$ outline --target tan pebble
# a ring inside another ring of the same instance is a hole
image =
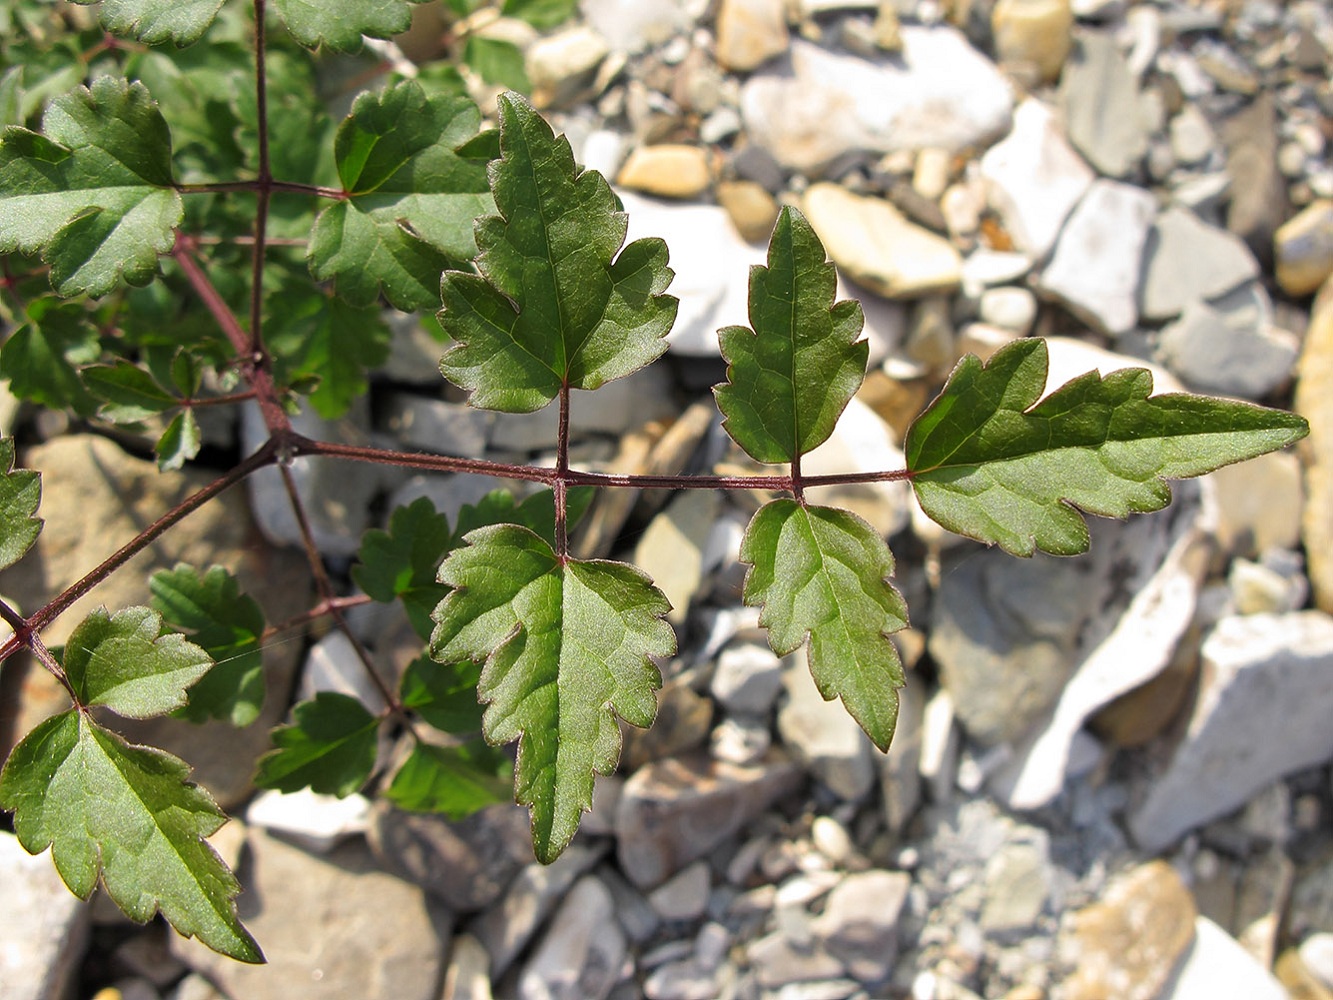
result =
[[[711,172],[708,152],[700,147],[675,144],[640,146],[632,152],[617,177],[617,183],[625,187],[664,197],[684,199],[696,197],[708,189],[711,182]]]
[[[717,185],[716,196],[719,203],[727,213],[739,234],[748,242],[767,242],[780,210],[772,195],[761,185],[752,181],[740,180],[721,182]]]
[[[1284,291],[1293,296],[1304,296],[1315,291],[1333,271],[1333,200],[1319,198],[1279,228],[1274,237],[1277,281]]]
[[[1039,80],[1052,81],[1058,78],[1071,47],[1073,15],[1069,0],[999,0],[992,11],[992,23],[997,53],[1002,63],[1014,67],[1030,66],[1035,70]]]

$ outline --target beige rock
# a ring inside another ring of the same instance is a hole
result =
[[[992,11],[992,23],[997,53],[1002,64],[1018,68],[1032,67],[1041,81],[1053,81],[1057,79],[1071,47],[1073,14],[1069,0],[999,0]]]
[[[787,50],[789,39],[783,0],[722,0],[717,15],[716,28],[718,64],[729,70],[745,72],[754,69],[769,59]]]
[[[531,83],[533,103],[540,108],[561,106],[571,101],[590,84],[598,68],[609,52],[607,44],[598,33],[587,27],[575,27],[538,40],[527,51],[525,60],[526,70]]]
[[[1333,990],[1321,983],[1303,962],[1297,949],[1291,947],[1279,957],[1276,963],[1274,972],[1279,981],[1285,986],[1293,1000],[1333,1000]]]
[[[683,199],[694,198],[706,191],[711,183],[711,167],[707,151],[699,147],[679,144],[662,144],[638,147],[630,155],[617,177],[617,183],[622,186],[658,196]]]
[[[1220,517],[1218,533],[1219,542],[1234,554],[1252,558],[1271,548],[1295,549],[1300,541],[1300,527],[1304,506],[1300,461],[1293,452],[1274,452],[1218,469],[1210,475],[1217,488]]]
[[[1302,520],[1302,535],[1309,560],[1308,571],[1316,607],[1333,614],[1333,279],[1326,281],[1314,303],[1301,355],[1297,365],[1298,380],[1293,408],[1310,421],[1310,434],[1303,446],[1306,463],[1305,485],[1306,503]]]
[[[961,256],[947,240],[907,220],[898,209],[884,199],[855,195],[834,184],[819,183],[806,190],[801,206],[834,262],[852,279],[889,298],[914,298],[934,292],[950,292],[961,283]]]
[[[766,242],[772,231],[778,215],[779,209],[775,199],[763,186],[753,181],[740,180],[719,182],[715,192],[719,204],[725,209],[738,232],[747,242],[755,243]]]
[[[1200,637],[1198,629],[1187,633],[1178,646],[1176,654],[1159,674],[1118,698],[1097,713],[1091,721],[1092,728],[1109,742],[1120,747],[1136,747],[1146,745],[1166,730],[1184,708],[1187,697],[1193,689],[1199,666],[1198,645]]]
[[[1076,971],[1064,984],[1066,996],[1072,1000],[1153,1000],[1159,995],[1180,956],[1185,952],[1194,937],[1196,910],[1195,900],[1173,868],[1163,861],[1153,861],[1130,870],[1112,881],[1102,900],[1075,913],[1072,922],[1072,941],[1075,951]]]
[[[1278,228],[1274,236],[1277,281],[1284,291],[1297,297],[1313,293],[1333,272],[1333,199],[1318,199]]]

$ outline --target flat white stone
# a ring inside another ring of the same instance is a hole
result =
[[[1159,1000],[1217,1000],[1222,997],[1242,997],[1246,1000],[1290,1000],[1287,990],[1268,970],[1223,929],[1206,917],[1197,916],[1195,939],[1159,996]]]
[[[346,837],[365,833],[369,827],[370,803],[363,795],[355,794],[340,798],[315,792],[307,788],[291,793],[284,793],[272,790],[261,791],[246,807],[246,823],[278,833],[316,853],[325,854]]]
[[[71,893],[58,875],[49,852],[31,856],[12,833],[0,831],[0,882],[4,887],[6,914],[0,925],[0,994],[7,1000],[51,1000],[66,995],[72,986],[86,945],[89,923],[89,907]]]

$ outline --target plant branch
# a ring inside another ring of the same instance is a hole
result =
[[[567,489],[569,478],[570,392],[569,382],[566,378],[561,384],[559,396],[559,418],[558,422],[556,478],[553,484],[555,547],[556,556],[562,565],[568,560],[569,554],[567,520]]]
[[[255,77],[258,155],[258,169],[252,264],[252,275],[249,354],[254,358],[256,367],[268,372],[270,363],[265,351],[262,336],[263,281],[266,249],[265,245],[268,213],[272,190],[272,178],[267,115],[266,41],[265,22],[266,0],[254,0],[255,36]]]
[[[317,196],[337,200],[348,200],[349,194],[342,189],[296,182],[278,180],[270,178],[266,184],[258,178],[250,180],[221,182],[205,182],[177,184],[174,189],[183,194],[252,192],[266,186],[269,191]]]

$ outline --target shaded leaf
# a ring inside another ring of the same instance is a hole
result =
[[[460,545],[465,535],[478,527],[503,523],[517,524],[530,529],[554,548],[555,542],[555,517],[554,494],[550,489],[538,490],[517,503],[510,490],[492,490],[475,504],[466,504],[459,510],[450,549]],[[593,487],[573,487],[567,490],[566,499],[567,527],[571,532],[587,511],[595,495]]]
[[[502,9],[504,15],[522,20],[541,30],[547,30],[558,26],[571,18],[577,10],[577,0],[505,0]]]
[[[82,706],[102,705],[123,716],[142,719],[164,714],[186,704],[186,690],[214,665],[207,652],[178,633],[163,633],[163,617],[148,607],[132,607],[110,614],[104,609],[93,610],[73,631],[65,644],[64,670]]]
[[[308,787],[317,792],[344,797],[358,791],[368,779],[375,763],[378,721],[355,697],[321,690],[312,700],[297,704],[292,711],[293,724],[276,728],[271,737],[276,748],[259,759],[255,785],[284,792],[293,792]]]
[[[121,360],[111,365],[94,365],[81,370],[83,381],[92,394],[104,401],[98,413],[104,418],[117,423],[136,423],[175,406],[179,401],[158,383],[149,372],[127,361]]]
[[[770,644],[777,655],[788,655],[809,638],[808,658],[815,684],[826,701],[838,697],[880,750],[887,750],[893,736],[898,712],[898,690],[905,682],[901,662],[888,634],[907,626],[907,609],[900,595],[888,582],[895,565],[884,539],[856,514],[836,508],[804,506],[791,499],[776,499],[759,510],[747,527],[739,557],[751,566],[742,592],[746,605],[763,605],[759,623],[768,629]]]
[[[399,808],[407,811],[440,813],[452,820],[462,819],[489,805],[510,800],[512,763],[505,754],[480,740],[457,747],[442,747],[418,743],[383,794]]]
[[[800,212],[784,207],[770,240],[767,266],[753,265],[750,273],[748,307],[753,330],[736,325],[718,331],[722,355],[728,363],[727,382],[715,387],[716,401],[725,418],[724,429],[756,460],[767,463],[791,462],[828,439],[841,413],[864,379],[869,342],[857,340],[863,323],[862,308],[853,299],[835,303],[836,277],[834,266],[826,260],[824,247]]]
[[[148,44],[157,44],[168,41],[180,46],[188,45],[198,40],[212,23],[224,0],[101,0],[101,19],[108,31],[120,35],[128,35]],[[74,0],[87,6],[95,0]]]
[[[239,921],[234,902],[240,886],[204,838],[215,832],[226,819],[206,791],[188,782],[188,764],[162,751],[130,745],[76,709],[43,721],[14,749],[0,774],[0,807],[14,811],[14,830],[25,849],[36,855],[50,846],[56,869],[75,896],[87,899],[100,878],[112,900],[132,919],[144,923],[159,911],[180,932],[242,962],[263,962],[261,950]]]
[[[510,41],[475,35],[469,35],[464,45],[463,60],[485,83],[502,86],[512,90],[525,91],[530,90],[530,83],[526,73],[524,53]]]
[[[453,589],[436,611],[437,628],[431,640],[430,655],[441,662],[484,661],[477,694],[487,705],[483,720],[485,736],[493,745],[519,740],[514,797],[531,808],[534,851],[543,863],[556,858],[575,834],[582,810],[590,809],[594,774],[611,774],[618,762],[621,740],[617,716],[635,726],[648,727],[656,713],[660,673],[650,658],[675,652],[675,637],[664,619],[670,604],[638,568],[608,561],[558,560],[550,546],[531,531],[511,524],[480,528],[466,536],[468,544],[448,555],[439,578]]]
[[[1152,375],[1145,369],[1122,369],[1102,377],[1095,371],[1077,377],[1040,400],[1047,376],[1047,346],[1042,339],[1023,339],[1004,347],[984,365],[971,354],[958,363],[941,394],[909,429],[904,450],[914,489],[925,512],[944,527],[1027,557],[1037,549],[1060,556],[1086,551],[1090,538],[1081,512],[1121,518],[1166,507],[1172,497],[1166,479],[1191,477],[1286,446],[1308,434],[1308,424],[1298,415],[1237,401],[1179,393],[1152,396]]]
[[[473,220],[491,208],[484,163],[457,155],[457,148],[476,136],[481,114],[474,105],[464,97],[428,96],[418,84],[408,80],[378,93],[362,92],[336,133],[335,152],[338,172],[349,197],[324,210],[315,223],[307,257],[316,278],[335,280],[338,294],[354,305],[369,305],[381,292],[394,306],[408,311],[438,304],[440,274],[445,268],[474,256]]]
[[[404,707],[413,711],[433,727],[449,734],[463,735],[479,731],[482,726],[482,708],[476,695],[480,669],[476,662],[438,663],[425,655],[412,662],[404,673],[400,686],[400,698]]]
[[[198,455],[202,442],[201,432],[192,409],[187,408],[180,411],[173,417],[154,447],[159,469],[163,471],[173,471],[182,468],[185,463]]]
[[[143,85],[111,77],[98,77],[90,86],[53,100],[46,110],[41,134],[14,125],[0,136],[0,250],[39,253],[51,266],[51,283],[63,295],[104,295],[122,281],[145,285],[157,271],[157,257],[173,246],[173,228],[182,220],[182,199],[172,186],[171,143],[166,123]]]
[[[216,663],[188,692],[188,701],[178,714],[196,723],[212,718],[225,719],[239,728],[254,723],[264,702],[265,688],[261,642],[265,625],[264,613],[253,598],[241,592],[239,582],[223,566],[212,566],[202,574],[193,566],[179,564],[170,570],[159,570],[150,577],[151,604],[170,625],[188,634],[193,643],[207,651]]]
[[[35,516],[40,506],[41,494],[40,474],[35,471],[14,468],[15,451],[12,439],[4,438],[0,440],[0,570],[13,565],[28,551],[42,530],[43,520]]]
[[[363,35],[379,38],[387,38],[407,30],[411,22],[411,9],[408,0],[295,0],[272,0],[272,5],[291,33],[301,44],[311,48],[322,46],[341,52],[354,52],[361,48]]]
[[[28,321],[12,333],[0,349],[0,368],[15,396],[59,410],[70,409],[82,416],[91,416],[97,408],[97,400],[87,391],[80,373],[80,366],[98,358],[100,351],[97,335],[85,310],[75,303],[63,303],[49,295],[27,304]]]
[[[374,600],[387,604],[401,598],[413,627],[423,639],[428,638],[433,628],[431,614],[448,589],[436,581],[436,570],[453,540],[446,516],[437,513],[429,498],[421,497],[410,504],[396,508],[391,515],[388,531],[373,529],[365,532],[358,554],[358,564],[352,568],[352,576],[357,585]]]
[[[471,403],[482,408],[528,413],[549,404],[564,386],[594,390],[606,381],[627,375],[656,359],[666,350],[665,336],[675,318],[677,300],[663,293],[672,278],[665,245],[660,239],[640,239],[622,249],[628,225],[613,192],[598,172],[577,170],[567,139],[555,137],[546,122],[519,95],[503,94],[498,100],[502,157],[490,163],[491,183],[498,212],[476,222],[479,276],[451,270],[443,275],[441,325],[457,342],[443,357],[440,368],[447,378],[472,392]]]

